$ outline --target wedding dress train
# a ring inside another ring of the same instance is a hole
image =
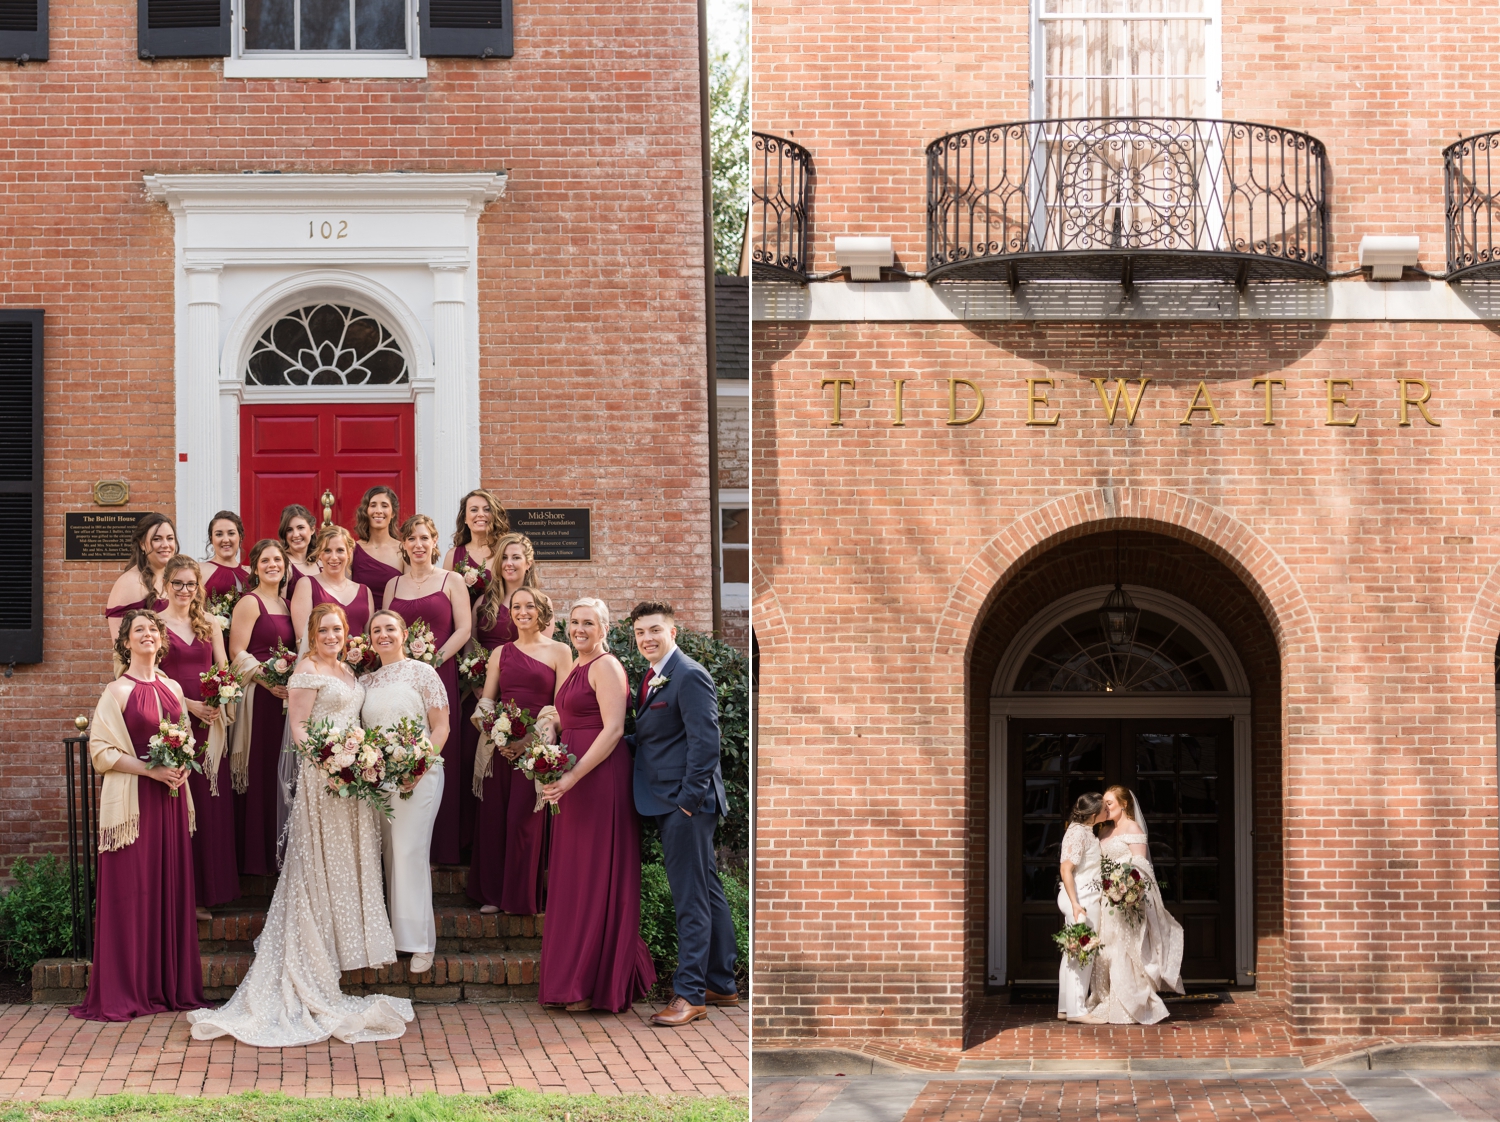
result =
[[[1074,1018],[1088,1023],[1129,1024],[1154,1024],[1170,1015],[1157,991],[1184,992],[1179,976],[1184,944],[1182,926],[1165,909],[1158,887],[1153,887],[1146,896],[1143,916],[1133,924],[1101,900],[1100,933],[1103,945],[1093,967],[1088,1017]],[[1128,862],[1145,874],[1156,879],[1150,858],[1131,853],[1130,844],[1147,844],[1146,833],[1110,836],[1101,845],[1102,857],[1120,863]]]

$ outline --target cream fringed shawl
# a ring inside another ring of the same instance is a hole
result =
[[[89,750],[93,769],[103,776],[99,800],[99,851],[104,852],[122,849],[137,840],[139,833],[139,810],[138,775],[114,769],[121,757],[135,758],[135,750],[119,704],[110,689],[106,688],[99,701],[89,730]],[[185,784],[180,790],[187,803],[190,835],[196,830],[195,813],[190,790]]]
[[[480,731],[480,738],[477,746],[472,783],[473,794],[482,801],[484,781],[493,774],[493,759],[495,752],[495,746],[483,729],[481,722],[482,713],[478,708],[471,717],[471,723]],[[535,724],[539,724],[545,719],[556,725],[560,722],[558,712],[554,706],[549,705],[542,708],[535,718]]]
[[[254,677],[261,665],[248,651],[243,651],[234,659],[231,668],[245,683],[245,688],[232,729],[232,733],[229,739],[232,783],[235,793],[245,793],[248,789],[249,764],[255,695],[260,686]]]

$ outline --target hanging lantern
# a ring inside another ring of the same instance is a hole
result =
[[[1140,613],[1123,587],[1117,582],[1115,588],[1108,594],[1098,614],[1100,629],[1105,634],[1107,643],[1112,647],[1124,647],[1133,640]]]

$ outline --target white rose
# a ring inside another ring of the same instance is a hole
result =
[[[464,581],[467,587],[473,587],[476,583],[478,579],[478,571],[470,570],[464,574]]]

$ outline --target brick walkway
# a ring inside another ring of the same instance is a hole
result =
[[[313,1047],[278,1050],[252,1048],[225,1037],[211,1042],[191,1041],[183,1014],[164,1014],[127,1023],[104,1024],[73,1019],[61,1005],[0,1005],[0,1100],[76,1098],[120,1092],[214,1095],[254,1090],[337,1097],[404,1095],[423,1092],[484,1094],[508,1087],[571,1093],[746,1095],[748,1074],[747,1014],[744,1008],[711,1011],[708,1019],[679,1030],[655,1029],[646,1020],[655,1009],[644,1003],[621,1015],[555,1013],[530,1002],[417,1005],[417,1019],[401,1039],[353,1046],[332,1041]]]
[[[1114,1122],[1170,1122],[1177,1119],[1202,1119],[1217,1122],[1372,1122],[1370,1115],[1334,1077],[1326,1076],[1291,1080],[1202,1081],[1198,1080],[1112,1080],[1053,1082],[1013,1081],[947,1081],[929,1083],[905,1116],[904,1122],[1020,1122],[1078,1122],[1104,1118]]]

